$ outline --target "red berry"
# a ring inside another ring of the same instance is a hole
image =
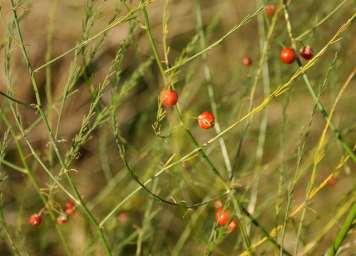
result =
[[[296,55],[294,49],[285,47],[286,48],[283,48],[280,54],[280,57],[281,61],[287,64],[290,64],[294,62],[296,58]]]
[[[230,233],[234,231],[235,230],[237,226],[237,222],[234,220],[233,220],[229,223],[227,229],[228,227],[228,232]]]
[[[64,214],[62,214],[58,216],[57,219],[57,223],[60,224],[66,224],[68,221],[68,216]]]
[[[65,213],[70,216],[71,215],[73,215],[74,214],[76,210],[76,207],[74,203],[75,202],[69,201],[68,200],[65,206]]]
[[[228,211],[224,210],[221,208],[217,210],[215,216],[216,220],[218,224],[218,225],[223,226],[227,224],[230,218],[230,215]]]
[[[267,16],[272,17],[274,14],[276,9],[276,5],[272,4],[269,4],[265,6],[265,12]]]
[[[335,186],[337,182],[337,179],[334,175],[330,177],[327,181],[327,185],[331,187]]]
[[[42,220],[42,218],[41,214],[34,213],[36,214],[32,214],[29,219],[29,224],[33,226],[37,226],[41,224]]]
[[[306,60],[310,60],[313,56],[313,51],[311,47],[310,46],[306,46],[300,49],[300,55]]]
[[[75,203],[72,201],[70,200],[66,202],[65,207],[68,208],[75,208]]]
[[[198,116],[198,123],[200,127],[204,129],[208,129],[214,126],[214,122],[215,120],[214,115],[210,112],[204,112]]]
[[[249,56],[245,56],[242,61],[243,65],[247,66],[247,67],[252,65],[252,60]]]
[[[65,213],[70,216],[74,214],[76,209],[74,208],[67,208],[66,210],[65,208]]]
[[[160,100],[161,104],[165,107],[170,107],[175,106],[178,100],[178,96],[176,91],[171,89],[165,89],[161,91],[160,96]]]
[[[127,213],[126,212],[122,212],[118,214],[118,221],[122,224],[126,224],[128,222],[129,218]]]

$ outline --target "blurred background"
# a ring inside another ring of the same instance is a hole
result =
[[[120,135],[126,146],[126,160],[141,181],[147,180],[169,163],[177,161],[196,148],[186,128],[200,145],[217,135],[217,129],[202,130],[195,119],[202,111],[214,111],[221,132],[242,118],[279,86],[288,81],[298,68],[297,64],[285,65],[278,57],[283,46],[291,47],[283,11],[276,12],[277,17],[268,17],[262,7],[268,4],[280,6],[278,1],[203,0],[199,1],[157,0],[147,4],[151,29],[164,68],[173,67],[220,39],[232,28],[261,7],[261,11],[213,48],[170,73],[165,84],[153,55],[142,10],[136,10],[138,1],[24,0],[14,2],[23,39],[34,73],[43,109],[69,173],[88,207],[99,223],[112,211],[112,217],[105,222],[104,231],[113,255],[207,255],[240,255],[245,249],[240,229],[229,234],[215,226],[214,201],[192,209],[166,204],[155,199],[143,189],[122,201],[139,186],[128,171],[117,149],[112,128],[112,112],[117,119]],[[252,225],[250,219],[235,212],[234,199],[244,205],[267,231],[286,222],[286,230],[275,237],[293,255],[322,255],[334,239],[355,197],[355,166],[330,130],[326,134],[320,161],[315,161],[314,154],[327,122],[317,110],[303,79],[299,77],[292,82],[290,90],[271,100],[265,108],[232,128],[222,137],[234,177],[230,183],[236,193],[231,198],[224,196],[219,199],[247,229],[251,245],[265,237],[260,228]],[[97,230],[79,209],[65,225],[58,225],[50,219],[48,211],[60,216],[68,196],[56,186],[33,154],[31,147],[50,172],[63,177],[63,170],[54,150],[46,125],[30,104],[37,103],[26,61],[23,55],[10,0],[0,0],[0,90],[25,104],[17,104],[5,97],[0,97],[1,111],[0,131],[2,136],[1,145],[0,187],[1,199],[0,255],[67,255],[56,228],[61,233],[72,255],[105,255]],[[318,98],[329,112],[347,79],[351,78],[336,107],[332,120],[343,136],[345,143],[353,148],[356,140],[355,73],[355,23],[306,72]],[[325,46],[336,32],[355,12],[354,1],[289,1],[288,10],[298,49],[309,44],[316,54]],[[147,185],[149,189],[169,201],[194,203],[212,199],[225,193],[224,187],[201,155],[196,154],[165,171]],[[221,140],[216,140],[203,149],[222,176],[227,179],[228,170],[221,146]],[[302,210],[284,221],[286,213],[290,213],[304,201],[313,169],[316,175],[313,187],[317,187],[331,174],[335,174],[305,207],[305,216],[301,224]],[[170,84],[178,91],[181,116],[173,109],[163,110],[158,103],[159,91]],[[41,226],[33,227],[28,224],[28,217],[46,207],[39,194],[44,196],[47,205]],[[354,255],[356,235],[351,230],[339,255]],[[255,255],[274,255],[278,250],[268,241],[254,249]],[[36,189],[28,175],[20,171],[27,168],[33,173],[40,190]],[[242,60],[246,55],[252,59],[252,66],[243,65]],[[199,18],[201,14],[204,38],[200,33]],[[268,45],[266,55],[261,55],[263,43]],[[65,187],[72,191],[66,180],[61,178]],[[272,37],[265,39],[272,26]],[[26,130],[24,137],[19,126]],[[207,69],[212,78],[207,80]]]

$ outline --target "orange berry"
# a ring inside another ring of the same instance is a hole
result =
[[[237,222],[234,220],[233,220],[229,223],[227,229],[228,227],[228,232],[230,233],[234,231],[235,230],[237,226]]]
[[[265,6],[265,12],[268,17],[272,17],[275,13],[276,7],[277,6],[273,4],[269,4]]]
[[[127,223],[129,218],[128,219],[128,214],[126,212],[122,212],[118,214],[118,220],[121,224],[125,224]]]
[[[332,176],[328,179],[326,184],[331,187],[335,186],[337,183],[337,179],[334,175]]]
[[[248,67],[252,65],[252,59],[248,56],[244,56],[242,61],[243,65],[247,66]]]
[[[76,210],[76,208],[75,203],[71,201],[67,201],[67,203],[65,205],[65,213],[70,216],[74,214]]]
[[[208,129],[214,126],[215,119],[214,115],[210,112],[204,112],[198,116],[198,123],[200,127],[204,129]]]
[[[296,58],[296,55],[294,49],[286,47],[284,48],[283,48],[280,54],[280,57],[281,61],[285,63],[286,64],[290,64],[294,62]]]
[[[230,215],[228,211],[224,210],[221,208],[217,210],[215,216],[216,220],[218,224],[218,225],[223,226],[227,224],[230,218]]]
[[[161,104],[165,107],[172,107],[176,104],[178,100],[178,96],[176,91],[171,89],[165,89],[161,91],[160,96],[160,100]]]
[[[42,217],[41,214],[35,213],[36,214],[32,214],[29,218],[29,224],[33,226],[38,226],[40,225],[42,221]]]

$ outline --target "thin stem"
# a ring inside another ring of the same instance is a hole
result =
[[[94,35],[86,40],[83,41],[78,44],[74,47],[68,50],[56,57],[36,68],[34,70],[35,73],[50,65],[66,56],[67,55],[73,52],[82,48],[92,41],[98,38],[102,35],[106,33],[118,25],[124,22],[126,22],[132,19],[134,14],[141,9],[142,5],[140,5],[135,8],[130,10],[125,16],[118,18],[115,20],[109,25],[104,29]]]
[[[310,28],[299,35],[295,37],[295,40],[300,41],[306,36],[312,32],[321,25],[325,22],[337,12],[348,0],[342,0],[337,6],[333,8],[332,9],[325,17],[320,20],[314,25]]]
[[[26,107],[27,108],[32,109],[30,110],[35,110],[34,106],[30,104],[23,102],[5,93],[0,91],[0,95],[4,96],[6,98],[11,101],[15,103]]]
[[[183,118],[178,105],[177,105],[176,109],[178,114],[179,119],[186,132],[196,147],[196,149],[199,149],[199,152],[201,155],[206,161],[210,167],[213,172],[218,176],[225,186],[228,191],[229,189],[224,178],[212,162],[206,153],[195,138],[190,130],[186,127],[184,123]]]
[[[351,207],[345,220],[336,236],[336,237],[332,245],[327,252],[327,256],[331,256],[336,255],[337,252],[345,238],[346,238],[347,234],[352,227],[353,225],[353,223],[356,218],[356,203],[353,203],[352,207]]]
[[[151,45],[151,48],[152,50],[158,66],[164,82],[164,86],[168,85],[167,84],[167,80],[165,74],[165,72],[160,59],[158,52],[157,45],[154,39],[152,34],[151,27],[148,15],[148,13],[145,6],[144,7],[144,2],[145,1],[141,0],[142,8],[143,13],[145,22],[145,28],[147,32],[148,37]]]
[[[291,254],[282,247],[281,246],[268,232],[258,221],[258,220],[251,215],[244,207],[241,207],[242,212],[248,217],[255,226],[259,228],[265,237],[277,248],[281,250],[282,250],[285,255],[291,256]]]
[[[216,200],[226,195],[228,192],[223,193],[221,196],[217,196],[213,198],[208,199],[201,202],[193,203],[189,204],[182,201],[183,202],[175,202],[167,200],[163,198],[154,192],[149,189],[144,182],[140,181],[139,177],[138,177],[130,166],[126,158],[126,152],[125,145],[121,142],[120,137],[118,130],[117,122],[115,118],[113,118],[114,120],[113,128],[114,132],[116,146],[119,152],[121,158],[126,168],[130,174],[130,175],[138,184],[141,188],[154,198],[161,202],[172,206],[176,206],[186,208],[195,208],[204,205],[208,204],[208,203]]]
[[[166,73],[170,73],[178,69],[189,62],[190,62],[214,48],[220,44],[227,38],[241,27],[246,24],[248,23],[256,16],[264,10],[264,7],[259,7],[256,11],[251,14],[250,14],[243,18],[243,19],[239,24],[235,26],[225,34],[219,39],[202,50],[195,54],[187,58],[183,61],[172,67],[165,70]]]
[[[54,24],[55,16],[58,4],[58,0],[55,0],[51,9],[48,16],[47,40],[46,61],[48,61],[51,59],[53,43],[54,28]],[[46,76],[45,87],[47,104],[48,121],[49,119],[51,124],[52,122],[52,110],[53,106],[52,93],[52,72],[51,65],[46,66]],[[51,165],[53,165],[53,154],[52,145],[48,145],[48,158]]]
[[[217,134],[221,132],[221,129],[219,121],[219,116],[217,110],[217,106],[215,98],[215,94],[213,85],[213,81],[210,68],[207,63],[207,57],[205,52],[202,57],[204,64],[204,71],[205,81],[209,97],[210,106],[215,117],[215,123],[214,128]],[[197,27],[198,33],[200,36],[200,48],[205,49],[207,44],[205,34],[203,28],[200,0],[196,0],[196,9],[195,7],[196,13]],[[220,138],[219,141],[221,151],[225,164],[229,179],[231,180],[233,176],[231,163],[226,146],[224,138]]]
[[[20,41],[20,45],[21,49],[23,55],[27,66],[28,72],[31,78],[31,81],[35,95],[37,104],[40,108],[41,106],[41,101],[39,93],[38,88],[34,75],[33,69],[31,64],[29,60],[29,58],[24,42],[19,23],[19,19],[17,14],[16,7],[14,1],[15,0],[10,0],[11,4],[14,21],[16,28],[17,33]]]

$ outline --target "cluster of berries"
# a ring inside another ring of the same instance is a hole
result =
[[[176,91],[172,89],[165,89],[161,91],[160,96],[160,101],[163,106],[167,108],[170,108],[176,105],[178,100],[178,95]],[[210,112],[206,111],[202,113],[197,117],[199,127],[203,129],[208,129],[214,126],[215,118],[213,114]]]
[[[285,47],[284,47],[281,52],[280,54],[280,58],[282,62],[286,64],[290,64],[294,62],[297,58],[295,50],[293,48]],[[299,53],[302,58],[306,60],[308,60],[312,59],[313,55],[313,51],[311,47],[310,46],[306,46],[301,48]],[[276,9],[276,5],[272,4],[269,4],[265,6],[265,12],[267,16],[272,17],[275,13]],[[251,66],[252,64],[252,60],[249,56],[245,56],[242,61],[243,65],[247,66]]]
[[[292,63],[297,59],[295,51],[293,48],[284,47],[286,48],[283,48],[280,54],[280,60],[286,64],[290,64]],[[306,46],[300,49],[300,56],[306,60],[310,60],[313,56],[313,51],[311,47],[310,46]]]
[[[68,218],[75,213],[76,209],[74,202],[70,201],[68,201],[65,205],[64,211],[57,217],[57,223],[60,224],[64,224],[68,222]],[[36,213],[32,214],[29,218],[29,224],[33,226],[39,226],[42,222],[42,220],[43,210],[38,213]]]
[[[233,232],[236,228],[238,224],[237,220],[232,219],[231,216],[230,212],[226,209],[225,210],[221,201],[216,201],[214,205],[215,209],[216,209],[215,214],[215,218],[218,225],[221,226],[226,227],[229,233]]]
[[[169,88],[170,89],[165,89],[161,91],[160,96],[160,101],[163,106],[167,108],[170,108],[176,105],[178,100],[178,96],[177,92],[173,89]],[[212,112],[205,111],[199,115],[197,119],[199,127],[204,129],[208,129],[214,126],[215,117]],[[290,64],[294,62],[297,58],[294,48],[284,47],[280,54],[280,60],[286,64]],[[310,46],[306,46],[300,49],[300,56],[306,60],[310,60],[313,56],[313,51]],[[267,16],[273,16],[277,7],[273,4],[265,5],[265,12]],[[242,61],[243,65],[248,66],[252,66],[252,60],[249,56],[245,56]]]
[[[282,62],[286,64],[290,64],[294,62],[297,58],[296,55],[294,48],[284,47],[281,52],[280,54],[280,58]],[[301,57],[306,60],[310,60],[313,56],[313,51],[311,47],[309,46],[305,46],[300,49],[300,53],[299,51]],[[247,66],[251,66],[252,64],[252,60],[249,56],[245,56],[242,61],[243,65]]]

